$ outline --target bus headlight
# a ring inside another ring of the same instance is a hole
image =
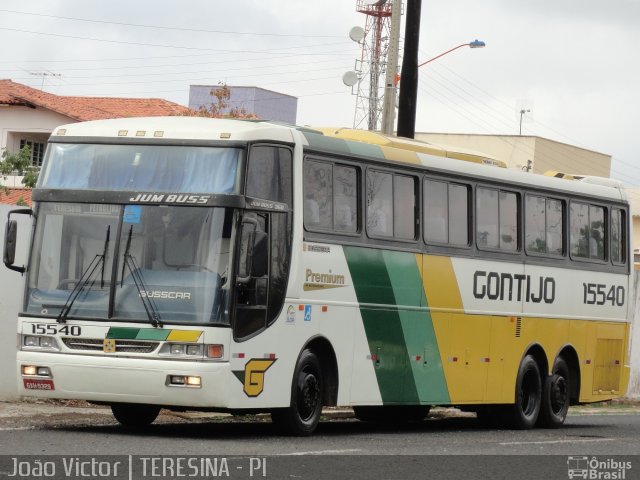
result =
[[[191,358],[203,358],[203,346],[199,344],[167,343],[168,344],[163,345],[159,353],[160,355],[164,355],[180,357]]]
[[[48,336],[42,336],[24,335],[22,342],[22,347],[25,349],[32,349],[52,351],[58,351],[59,349],[57,341],[54,337]]]

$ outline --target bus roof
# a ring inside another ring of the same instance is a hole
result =
[[[571,192],[621,201],[627,200],[622,183],[609,179],[598,179],[587,177],[573,181],[503,168],[491,168],[491,166],[503,166],[503,163],[477,153],[466,151],[451,152],[429,143],[383,135],[373,132],[345,129],[325,128],[315,129],[255,120],[219,119],[200,117],[134,117],[74,123],[55,128],[51,139],[60,143],[66,137],[84,137],[89,141],[107,138],[196,140],[227,141],[274,141],[292,143],[302,140],[305,146],[316,151],[424,166],[433,171],[448,172],[480,179],[495,180],[508,184]]]

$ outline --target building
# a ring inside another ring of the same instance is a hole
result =
[[[228,107],[220,113],[224,114],[233,109],[240,109],[261,119],[284,122],[291,124],[296,124],[298,98],[292,96],[256,87],[249,87],[229,86],[230,97],[227,101]],[[220,85],[191,85],[189,92],[189,108],[197,110],[201,107],[209,107],[214,99],[210,93]]]
[[[542,174],[548,171],[555,171],[576,174],[609,177],[611,168],[611,156],[575,146],[536,136],[489,135],[467,134],[429,133],[416,133],[415,138],[449,149],[462,148],[481,152],[492,158],[503,161],[507,164],[507,168],[514,168]]]
[[[35,165],[41,165],[46,142],[53,129],[62,124],[91,120],[123,117],[179,115],[188,114],[188,108],[163,99],[151,98],[122,98],[100,97],[58,96],[5,79],[0,81],[0,149],[6,149],[11,152],[16,152],[26,145],[31,146],[32,160]]]

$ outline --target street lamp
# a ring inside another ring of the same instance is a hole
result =
[[[409,138],[414,138],[415,132],[416,103],[417,97],[417,69],[458,49],[463,47],[476,48],[482,48],[486,46],[485,42],[476,39],[476,40],[458,45],[438,55],[419,64],[407,65],[411,81],[407,83],[408,87],[404,93],[402,83],[400,90],[400,100],[399,105],[397,135]],[[401,75],[396,75],[396,85],[401,78]],[[406,52],[406,44],[407,40],[405,38],[405,61],[407,57]],[[403,79],[403,84],[408,79]],[[403,70],[406,65],[403,64]]]
[[[526,113],[530,113],[530,109],[521,109],[520,112],[520,119],[519,136],[523,135],[522,134],[522,127],[523,117],[525,114]]]
[[[440,58],[445,55],[463,47],[478,48],[483,48],[486,46],[485,42],[476,39],[476,40],[468,43],[464,43],[450,49],[440,54],[417,65],[418,69],[419,68],[435,60]],[[397,85],[401,77],[401,74],[396,74],[395,80]]]

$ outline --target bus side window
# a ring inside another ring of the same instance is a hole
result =
[[[274,201],[291,205],[292,199],[292,154],[289,148],[259,145],[251,147],[249,155],[249,162],[247,170],[247,180],[246,193],[249,196]]]
[[[626,263],[626,257],[627,253],[626,246],[626,228],[625,211],[613,207],[611,215],[611,258],[613,263],[620,264]]]

